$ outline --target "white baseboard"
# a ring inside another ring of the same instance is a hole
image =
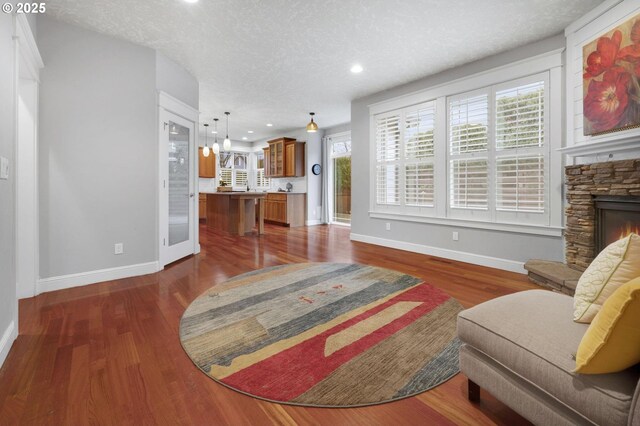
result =
[[[143,275],[157,272],[162,269],[157,261],[151,262],[92,271],[61,276],[39,279],[37,285],[37,294],[102,282]]]
[[[306,226],[310,226],[321,225],[322,223],[322,221],[320,220],[307,220],[305,224]]]
[[[387,239],[359,234],[351,233],[351,240],[402,250],[444,258],[473,264],[495,268],[518,273],[525,274],[524,263],[516,261],[487,256],[447,249],[406,242]]]
[[[7,328],[5,330],[0,341],[0,366],[1,368],[7,357],[13,343],[17,337],[17,329],[15,321],[11,321]]]

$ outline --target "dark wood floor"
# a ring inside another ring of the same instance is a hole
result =
[[[99,424],[184,424],[207,425],[280,424],[371,425],[448,424],[522,424],[525,420],[484,392],[481,404],[472,404],[466,400],[466,379],[460,374],[439,387],[412,398],[377,406],[345,409],[325,409],[287,406],[260,401],[225,388],[201,373],[182,350],[178,336],[179,319],[187,305],[206,289],[242,272],[284,263],[319,261],[355,262],[386,267],[417,276],[442,289],[468,307],[498,296],[533,287],[523,275],[349,241],[349,228],[324,226],[290,229],[268,225],[264,237],[250,236],[240,238],[214,232],[201,225],[202,253],[171,265],[160,273],[44,294],[20,302],[20,334],[0,372],[0,424],[63,424],[76,425]]]

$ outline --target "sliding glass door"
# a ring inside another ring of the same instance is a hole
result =
[[[331,222],[339,224],[350,225],[351,221],[351,144],[350,133],[329,136],[330,145],[331,183],[332,210],[331,213]]]

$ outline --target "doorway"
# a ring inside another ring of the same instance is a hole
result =
[[[196,126],[195,121],[163,107],[161,102],[160,117],[160,166],[159,229],[160,263],[161,267],[185,257],[198,252],[197,209],[195,193],[196,181]],[[186,115],[192,115],[193,111],[181,111]]]
[[[339,134],[329,136],[330,174],[330,197],[331,201],[330,206],[330,223],[345,225],[351,225],[351,136],[350,132],[346,132]]]

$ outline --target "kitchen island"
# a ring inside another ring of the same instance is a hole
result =
[[[235,235],[243,236],[247,233],[251,233],[256,225],[256,199],[258,202],[258,217],[257,221],[258,233],[260,235],[264,234],[264,200],[267,194],[263,192],[214,192],[210,193],[206,193],[206,221],[208,226],[231,233]]]

